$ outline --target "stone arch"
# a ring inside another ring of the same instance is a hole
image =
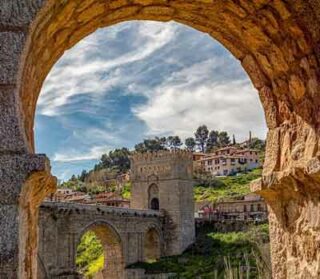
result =
[[[286,25],[286,19],[291,16],[290,7],[281,1],[267,5],[266,1],[262,1],[257,4],[247,4],[230,1],[226,3],[224,1],[212,3],[204,1],[168,1],[151,0],[147,1],[141,0],[129,1],[117,0],[102,2],[98,0],[82,1],[72,0],[58,4],[53,0],[46,0],[33,23],[26,45],[20,66],[19,92],[22,102],[22,107],[25,131],[30,150],[33,150],[33,123],[37,100],[43,81],[53,65],[65,51],[98,28],[112,25],[119,22],[134,20],[149,20],[166,21],[173,20],[185,24],[208,34],[219,41],[232,52],[235,57],[241,60],[243,66],[251,78],[256,88],[260,91],[265,109],[269,128],[274,128],[288,119],[287,114],[275,113],[280,104],[277,96],[287,90],[286,98],[281,98],[281,105],[289,112],[295,102],[299,100],[307,93],[306,86],[302,80],[303,74],[302,69],[298,69],[296,73],[291,73],[290,64],[294,62],[296,56],[305,56],[311,54],[308,45],[308,34],[304,33],[296,22],[292,21]],[[294,112],[306,121],[310,116],[310,112],[296,107]],[[288,80],[273,80],[289,73]],[[279,43],[279,37],[287,37],[287,44]],[[311,68],[310,62],[307,58],[305,67]],[[291,51],[287,50],[291,45]]]
[[[158,210],[160,209],[159,190],[159,188],[157,184],[153,183],[149,186],[148,191],[148,207],[149,209]]]
[[[27,178],[34,172],[45,171],[44,177],[51,176],[44,158],[34,154],[33,125],[36,104],[42,83],[52,66],[67,49],[98,28],[129,20],[144,19],[166,21],[175,20],[207,33],[222,43],[240,61],[258,90],[265,112],[268,128],[266,158],[264,166],[263,179],[252,186],[254,191],[259,192],[269,204],[270,231],[272,242],[272,250],[274,278],[298,277],[319,278],[320,268],[317,264],[320,256],[316,246],[308,243],[318,243],[319,227],[320,174],[319,147],[320,106],[319,77],[320,1],[303,0],[215,1],[193,0],[113,0],[105,1],[95,0],[73,1],[39,0],[8,3],[4,0],[0,4],[1,45],[0,62],[0,106],[1,112],[0,131],[1,169],[3,176],[0,186],[4,215],[13,216],[2,227],[19,231],[21,237],[13,237],[8,231],[2,241],[13,241],[12,245],[0,245],[2,254],[5,261],[3,270],[9,270],[15,274],[19,268],[14,265],[20,257],[19,272],[31,277],[33,268],[24,267],[34,265],[35,231],[33,216],[38,207],[26,201],[20,192]],[[42,190],[30,192],[30,200],[40,192],[44,195],[53,189],[38,187]],[[32,225],[20,224],[19,220],[32,220]],[[8,188],[16,189],[9,193]]]
[[[120,279],[124,278],[124,269],[125,267],[124,260],[123,243],[121,238],[116,229],[110,224],[104,221],[97,221],[88,225],[82,230],[78,236],[75,247],[75,250],[80,242],[81,238],[86,232],[90,231],[94,232],[97,237],[100,241],[103,247],[104,251],[104,268],[102,271],[103,277],[107,279]],[[76,253],[73,254],[76,255]]]
[[[143,255],[144,261],[148,262],[149,261],[153,261],[159,259],[161,256],[161,239],[159,231],[154,227],[149,227],[145,233],[144,238],[144,251]]]

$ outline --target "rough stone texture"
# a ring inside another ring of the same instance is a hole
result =
[[[158,257],[162,255],[163,244],[162,227],[162,220],[159,212],[150,210],[140,210],[116,208],[112,208],[104,206],[98,206],[62,203],[55,203],[47,202],[42,205],[40,209],[39,236],[39,248],[38,253],[39,267],[38,278],[79,278],[76,268],[75,261],[77,247],[83,234],[89,230],[94,231],[104,247],[105,259],[105,269],[102,271],[104,278],[121,279],[125,278],[125,267],[130,264],[142,261],[147,257]]]
[[[263,181],[259,191],[270,203],[274,278],[319,278],[319,260],[320,250],[313,236],[320,234],[317,224],[319,213],[319,171],[314,171],[311,175],[309,168],[319,156],[320,98],[319,92],[320,32],[320,0],[261,0],[257,1],[235,0],[85,0],[57,1],[53,0],[1,0],[0,5],[0,32],[14,45],[8,46],[6,41],[1,40],[0,64],[2,84],[0,84],[0,108],[2,112],[0,124],[0,155],[7,154],[33,152],[33,125],[36,103],[41,86],[48,72],[64,51],[98,28],[133,19],[145,19],[165,21],[174,20],[185,24],[207,33],[219,41],[239,59],[259,92],[264,109],[269,130]],[[19,176],[19,170],[12,171],[13,180],[6,187],[5,193],[11,188],[14,193],[21,187],[21,181],[15,185],[15,175]],[[1,218],[2,228],[11,228],[9,224]],[[10,172],[10,166],[2,165],[1,171]],[[282,217],[292,216],[292,212],[299,212],[300,218]],[[0,191],[0,205],[6,203]],[[12,244],[16,243],[16,236],[12,233]],[[280,247],[279,243],[286,243],[285,247]],[[286,242],[278,242],[285,237]],[[277,197],[276,202],[270,197]],[[2,212],[9,209],[0,208]],[[296,173],[304,173],[297,177]],[[10,235],[7,231],[4,235]]]
[[[194,242],[195,234],[194,208],[193,187],[193,168],[192,153],[184,151],[172,151],[174,152],[163,151],[163,152],[140,154],[133,155],[131,158],[131,178],[132,184],[131,207],[142,209],[150,209],[152,199],[157,198],[159,202],[159,209],[167,213],[172,222],[171,232],[167,229],[167,234],[171,233],[172,237],[166,242],[165,255],[175,255],[180,254]]]
[[[36,251],[37,239],[35,234],[37,225],[37,208],[46,194],[54,191],[56,182],[50,174],[49,160],[43,155],[0,155],[0,172],[1,176],[0,183],[0,190],[1,194],[0,205],[0,278],[18,278],[18,269],[23,278],[31,278],[36,266],[36,261],[34,261],[32,256]]]

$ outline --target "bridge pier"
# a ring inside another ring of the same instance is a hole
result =
[[[2,155],[0,158],[0,175],[1,173],[0,185],[0,278],[19,278],[18,273],[23,274],[24,278],[34,278],[36,273],[37,265],[36,257],[37,245],[38,208],[45,195],[55,191],[56,182],[55,178],[50,175],[50,167],[48,159],[43,155]]]

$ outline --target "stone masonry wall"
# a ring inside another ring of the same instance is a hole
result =
[[[145,240],[150,229],[159,232],[160,246],[162,243],[161,219],[158,212],[105,207],[106,206],[98,206],[62,203],[56,203],[46,202],[40,208],[39,241],[38,261],[39,261],[39,278],[60,278],[64,276],[69,279],[77,278],[78,274],[75,263],[76,250],[81,238],[86,231],[90,230],[94,231],[105,247],[106,266],[103,272],[105,278],[119,279],[123,279],[125,266],[139,261],[143,261],[144,257],[144,246]]]
[[[172,224],[167,233],[173,235],[166,243],[165,255],[170,255],[181,254],[187,247],[193,243],[195,235],[194,210],[193,185],[193,169],[192,154],[184,151],[173,151],[175,152],[162,151],[162,152],[133,155],[131,159],[131,175],[132,185],[131,208],[148,209],[149,191],[150,186],[157,185],[159,192],[159,201],[160,211],[166,212],[172,220]]]

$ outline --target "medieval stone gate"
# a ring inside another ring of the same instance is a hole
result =
[[[51,177],[49,163],[45,156],[34,154],[33,124],[36,105],[41,86],[51,67],[65,51],[87,35],[99,28],[127,20],[144,19],[165,21],[174,20],[193,27],[208,34],[222,43],[241,62],[259,93],[265,112],[268,129],[266,157],[262,181],[254,185],[253,189],[261,194],[269,204],[272,257],[274,278],[319,278],[320,274],[320,216],[320,185],[319,138],[320,134],[319,89],[320,1],[314,0],[99,0],[1,0],[0,5],[0,222],[0,278],[36,278],[37,230],[38,207],[45,195],[54,190],[55,179]]]

